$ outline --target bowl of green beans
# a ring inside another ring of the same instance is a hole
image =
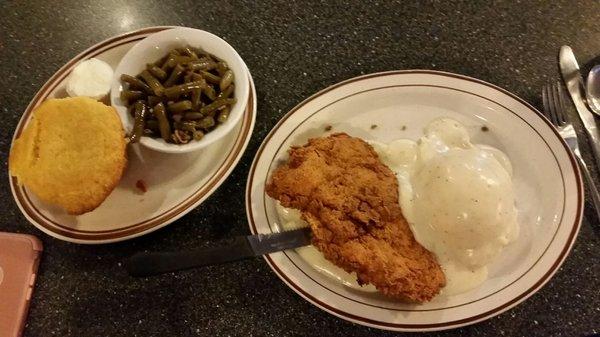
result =
[[[183,153],[201,149],[217,141],[232,131],[241,118],[246,108],[250,89],[247,68],[238,53],[224,40],[208,32],[192,28],[178,27],[153,34],[138,43],[127,52],[116,68],[111,87],[111,104],[117,111],[122,121],[130,143],[138,143],[157,151],[171,153]]]

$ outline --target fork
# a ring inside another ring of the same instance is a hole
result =
[[[565,103],[566,101],[564,92],[560,82],[546,84],[542,90],[542,101],[544,109],[544,114],[554,125],[575,156],[583,173],[590,190],[591,196],[599,220],[600,218],[600,196],[588,168],[581,155],[576,132],[571,122],[569,121],[565,111],[566,107]]]

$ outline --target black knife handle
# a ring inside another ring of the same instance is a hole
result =
[[[255,256],[250,245],[245,236],[240,236],[235,238],[231,244],[215,247],[210,247],[191,251],[169,252],[137,253],[125,261],[125,267],[130,276],[143,277],[176,271],[184,270],[202,266],[212,265],[235,261]]]

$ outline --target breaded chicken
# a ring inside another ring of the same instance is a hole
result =
[[[78,97],[72,98],[47,100],[34,110],[32,118],[18,139],[14,142],[9,159],[9,170],[11,175],[17,177],[19,183],[24,185],[44,201],[64,208],[70,214],[77,215],[93,210],[102,203],[118,183],[126,167],[126,144],[123,127],[115,109],[89,98]]]
[[[312,243],[330,261],[349,272],[356,272],[360,284],[372,284],[383,294],[408,302],[424,302],[434,297],[445,284],[445,277],[434,255],[416,241],[400,209],[397,180],[393,172],[381,162],[377,154],[370,145],[363,140],[340,133],[323,138],[312,139],[304,146],[290,148],[288,162],[276,169],[266,189],[268,195],[280,201],[283,206],[300,210],[303,218],[310,224],[313,234]]]

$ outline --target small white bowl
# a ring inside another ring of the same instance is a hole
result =
[[[225,61],[234,74],[235,91],[233,96],[238,100],[232,107],[228,120],[207,134],[199,141],[193,140],[186,144],[176,144],[168,143],[160,138],[141,137],[140,144],[157,151],[171,153],[182,153],[194,151],[205,147],[221,138],[233,129],[242,116],[247,105],[249,90],[248,72],[244,62],[235,50],[227,42],[215,35],[205,31],[191,28],[180,27],[159,32],[146,37],[127,52],[116,68],[112,82],[110,95],[111,105],[116,109],[127,133],[132,130],[134,119],[128,114],[126,106],[120,101],[120,93],[123,88],[119,77],[123,74],[135,76],[145,69],[147,63],[152,63],[164,56],[172,49],[189,45],[200,48],[213,55]]]

